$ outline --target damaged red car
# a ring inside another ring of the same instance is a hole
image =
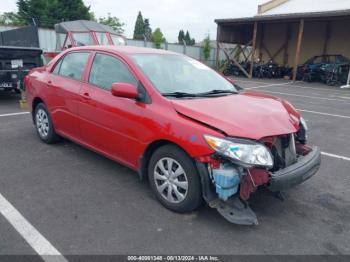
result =
[[[232,223],[243,224],[257,224],[257,217],[249,207],[248,200],[253,192],[262,187],[277,193],[297,185],[308,179],[318,171],[320,164],[320,151],[317,147],[307,145],[307,125],[295,108],[283,99],[260,93],[244,90],[205,65],[186,56],[161,50],[120,46],[85,46],[66,50],[51,61],[48,65],[32,70],[25,80],[27,96],[36,130],[41,140],[47,143],[53,143],[64,137],[125,165],[138,172],[142,178],[148,178],[150,186],[158,200],[168,209],[178,212],[188,212],[198,208],[204,200]]]

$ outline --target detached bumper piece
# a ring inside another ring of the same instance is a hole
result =
[[[308,154],[304,156],[300,156],[297,162],[285,168],[270,174],[271,175],[268,188],[273,192],[286,190],[303,182],[313,176],[319,169],[321,161],[321,155],[319,147],[312,147],[312,151]]]
[[[247,202],[243,200],[242,200],[238,197],[233,197],[228,200],[224,202],[222,201],[219,202],[216,207],[217,211],[227,220],[232,223],[242,225],[258,225],[258,220],[256,215],[249,206]]]

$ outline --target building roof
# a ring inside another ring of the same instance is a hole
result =
[[[93,21],[83,20],[76,20],[74,21],[63,22],[56,24],[55,24],[54,28],[57,33],[62,33],[64,34],[68,32],[88,32],[92,31],[99,32],[108,32],[113,34],[117,34],[117,32],[113,30],[110,26],[104,25]]]
[[[216,24],[225,23],[243,23],[259,21],[263,21],[284,20],[296,20],[302,18],[311,18],[309,19],[316,18],[329,18],[333,17],[350,16],[350,8],[346,10],[331,11],[323,12],[312,12],[296,13],[280,14],[262,15],[258,15],[251,17],[234,18],[224,19],[215,19]]]
[[[264,12],[262,15],[279,15],[283,14],[302,13],[324,12],[328,12],[345,10],[350,9],[350,0],[294,0],[290,0],[282,3],[273,8],[270,9]]]
[[[243,23],[259,21],[287,20],[296,20],[301,18],[310,19],[346,16],[350,16],[350,0],[289,0],[285,1],[281,1],[281,3],[274,7],[260,14],[258,14],[252,17],[246,17],[226,19],[216,19],[215,22],[219,24],[222,23]],[[273,2],[273,0],[269,2]]]

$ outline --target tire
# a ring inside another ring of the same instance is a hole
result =
[[[40,103],[35,107],[34,119],[35,127],[38,135],[41,140],[46,143],[49,144],[59,141],[60,137],[55,132],[51,117],[45,105],[46,104]]]
[[[155,151],[150,160],[148,171],[148,176],[150,185],[153,192],[162,205],[173,211],[181,213],[193,211],[200,206],[202,202],[202,198],[200,177],[192,159],[181,149],[174,145],[165,145]],[[168,170],[169,165],[173,168],[170,176]],[[168,193],[170,188],[172,193],[168,194]]]

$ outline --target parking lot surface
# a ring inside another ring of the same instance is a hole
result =
[[[350,254],[350,134],[350,90],[342,90],[338,88],[300,82],[293,83],[282,80],[249,80],[245,78],[236,78],[236,83],[248,89],[282,97],[291,102],[302,114],[306,120],[310,130],[309,139],[311,144],[319,145],[323,153],[321,168],[317,175],[296,188],[285,192],[286,198],[284,202],[258,191],[250,201],[251,206],[258,216],[259,226],[241,226],[230,224],[214,210],[205,205],[191,214],[176,214],[162,207],[152,194],[146,181],[141,182],[136,173],[116,163],[66,140],[54,145],[47,145],[39,141],[34,129],[30,115],[19,109],[18,101],[19,97],[15,95],[0,94],[0,193],[40,235],[62,254],[259,254]],[[0,254],[35,254],[37,246],[27,243],[25,235],[13,226],[11,222],[4,217],[4,205],[0,205]]]

